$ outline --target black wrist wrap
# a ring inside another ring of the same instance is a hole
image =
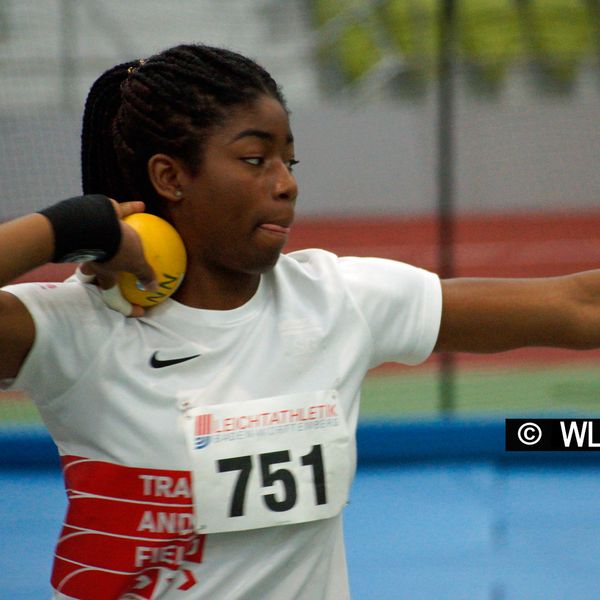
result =
[[[121,240],[121,231],[119,219],[110,200],[106,196],[98,194],[75,197],[64,200],[40,211],[50,221],[54,231],[55,243],[55,249],[52,262],[83,262],[90,261],[105,262],[111,259],[118,251]]]

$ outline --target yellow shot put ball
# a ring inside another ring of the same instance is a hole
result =
[[[166,221],[156,216],[145,213],[138,213],[127,216],[122,220],[135,229],[141,240],[145,257],[154,270],[159,286],[158,291],[148,291],[144,290],[134,274],[126,272],[119,273],[118,281],[121,292],[125,299],[131,303],[145,307],[151,307],[165,300],[175,292],[182,281],[186,271],[186,251],[182,240],[175,228]]]

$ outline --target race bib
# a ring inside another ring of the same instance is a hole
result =
[[[186,439],[192,459],[192,476],[195,504],[195,528],[200,533],[229,532],[311,521],[335,516],[345,507],[354,470],[354,450],[336,390],[329,390],[187,409],[185,416]]]

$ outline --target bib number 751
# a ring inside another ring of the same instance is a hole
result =
[[[239,471],[239,475],[234,485],[229,508],[229,517],[240,517],[245,515],[246,493],[248,485],[256,461],[258,461],[260,476],[260,486],[266,490],[272,489],[279,481],[280,493],[264,493],[261,498],[268,509],[275,512],[284,512],[290,510],[296,505],[298,498],[298,488],[294,474],[294,470],[304,468],[312,469],[314,501],[316,505],[322,505],[327,503],[327,493],[322,450],[320,444],[313,446],[309,453],[294,460],[289,450],[276,451],[263,453],[256,456],[248,455],[221,459],[217,461],[218,472],[222,473]]]

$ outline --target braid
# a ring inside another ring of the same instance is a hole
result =
[[[85,106],[82,134],[82,176],[84,193],[102,193],[119,201],[143,199],[149,212],[161,214],[162,201],[152,185],[147,174],[148,161],[155,153],[164,153],[182,161],[192,173],[196,173],[202,161],[203,142],[211,129],[224,123],[231,107],[250,103],[263,93],[276,99],[286,108],[285,101],[277,84],[267,72],[252,60],[228,50],[200,45],[180,45],[142,61],[123,63],[104,73],[92,86]]]
[[[112,123],[120,105],[120,86],[128,74],[128,69],[138,63],[130,62],[116,66],[102,75],[93,85],[87,97],[83,118],[81,142],[82,177],[83,191],[86,194],[95,193],[101,193],[121,201],[127,199],[131,193],[121,173],[113,143],[112,132]]]

